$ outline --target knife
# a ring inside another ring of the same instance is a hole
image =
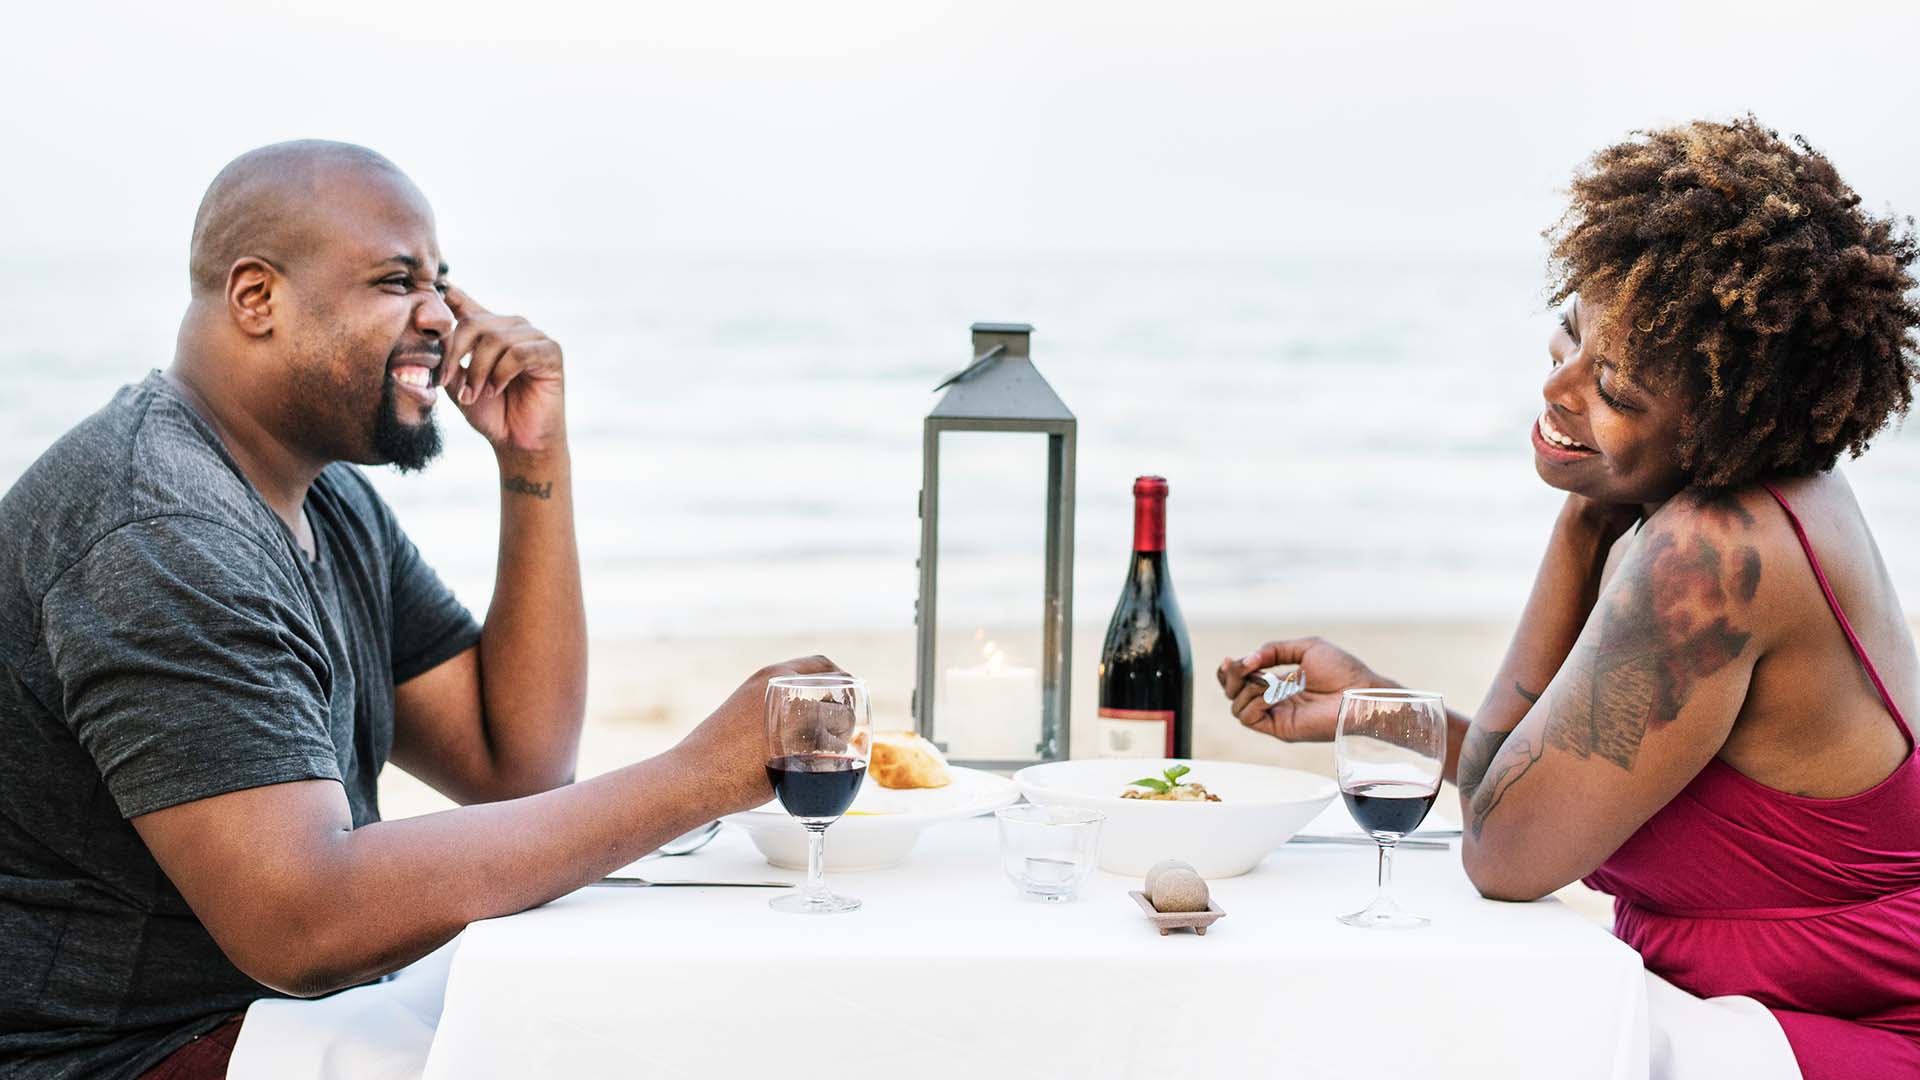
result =
[[[1376,845],[1376,840],[1367,836],[1321,835],[1297,834],[1287,842],[1297,844],[1333,844],[1366,846],[1371,847]],[[1451,847],[1446,841],[1408,837],[1397,842],[1396,847],[1420,850],[1443,850]]]
[[[610,876],[589,884],[596,885],[643,888],[648,887],[672,887],[676,886],[705,887],[789,888],[795,886],[793,882],[773,881],[742,881],[688,880],[656,881],[635,877]]]

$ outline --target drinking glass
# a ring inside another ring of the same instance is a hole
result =
[[[1097,864],[1100,827],[1106,816],[1096,811],[1025,803],[996,810],[1003,869],[1018,891],[1030,898],[1053,903],[1070,901]]]
[[[1399,840],[1423,821],[1438,793],[1446,750],[1448,717],[1439,693],[1394,689],[1345,690],[1340,707],[1334,745],[1339,785],[1350,813],[1378,844],[1377,895],[1365,909],[1338,918],[1347,925],[1371,928],[1413,928],[1428,925],[1429,919],[1403,911],[1390,897],[1393,849]]]
[[[807,829],[809,842],[807,882],[801,890],[771,900],[770,906],[785,913],[823,914],[858,910],[860,900],[830,893],[824,885],[824,832],[851,806],[864,778],[872,745],[868,694],[863,681],[847,675],[778,676],[767,681],[766,720],[769,743],[767,774],[784,809]]]

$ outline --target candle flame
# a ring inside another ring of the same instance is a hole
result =
[[[992,639],[986,637],[986,631],[982,629],[975,632],[975,640],[980,643],[980,650],[983,660],[983,668],[989,672],[998,672],[1013,662],[1011,657]]]

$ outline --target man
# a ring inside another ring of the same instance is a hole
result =
[[[525,909],[589,883],[694,825],[766,800],[763,686],[770,674],[833,670],[818,656],[762,670],[671,752],[587,782],[571,784],[586,691],[585,630],[573,526],[561,347],[522,319],[496,315],[447,282],[429,206],[411,182],[379,154],[344,144],[299,141],[251,151],[224,168],[206,193],[192,232],[191,297],[171,368],[127,389],[52,446],[0,501],[0,1075],[138,1077],[165,1061],[175,1075],[220,1075],[246,1005],[263,995],[320,995],[394,971],[447,941],[471,921]],[[503,483],[497,583],[484,627],[440,583],[353,463],[421,468],[440,447],[432,413],[440,388],[495,450]],[[389,758],[467,806],[413,820],[380,822],[375,778]]]

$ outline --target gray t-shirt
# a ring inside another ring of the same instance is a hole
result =
[[[232,966],[146,849],[127,819],[231,791],[296,780],[329,779],[343,784],[356,827],[378,820],[375,782],[393,743],[393,688],[477,643],[479,626],[425,563],[360,471],[339,463],[323,470],[305,501],[318,552],[310,561],[194,409],[156,371],[57,441],[0,500],[0,1077],[134,1077],[189,1040],[271,992]]]

